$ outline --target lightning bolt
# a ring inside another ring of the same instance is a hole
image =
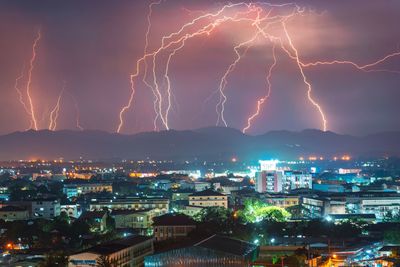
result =
[[[24,77],[25,68],[25,64],[24,63],[21,71],[19,75],[16,79],[15,81],[14,88],[16,91],[18,95],[18,99],[21,104],[26,112],[29,118],[31,117],[30,115],[30,111],[28,108],[27,104],[25,103],[23,94],[20,88],[19,87],[19,83]],[[32,121],[30,121],[30,125],[28,129],[30,129],[32,126]]]
[[[63,94],[65,89],[66,84],[65,81],[57,99],[55,107],[53,109],[50,114],[50,123],[48,129],[52,131],[55,131],[57,126],[57,122],[59,115],[60,105],[62,97]]]
[[[300,72],[302,76],[303,82],[306,84],[307,88],[307,95],[308,99],[311,103],[318,111],[321,117],[322,123],[322,127],[323,131],[327,131],[327,120],[325,115],[322,109],[320,104],[312,97],[312,86],[310,82],[308,80],[304,72],[302,64],[299,58],[298,50],[296,48],[293,44],[292,40],[287,30],[286,24],[286,20],[285,19],[282,23],[283,29],[289,44],[294,53],[295,60],[298,66]]]
[[[175,36],[177,36],[186,28],[195,22],[190,22],[184,25],[177,33],[173,33],[166,37],[163,37],[161,46],[156,50],[154,52],[145,54],[141,58],[137,60],[136,64],[136,68],[134,72],[130,75],[131,91],[127,104],[123,106],[119,113],[119,124],[116,132],[120,132],[124,124],[124,115],[127,110],[131,108],[132,103],[135,92],[135,80],[139,75],[141,71],[140,67],[143,63],[148,57],[153,57],[153,64],[156,62],[156,58],[159,53],[175,45],[178,45],[182,42],[188,39],[198,36],[206,34],[210,34],[214,29],[222,23],[228,21],[255,21],[247,18],[239,18],[229,17],[225,16],[224,18],[216,20],[203,27],[197,31],[190,34],[186,34],[175,40],[167,42],[164,40],[168,40]],[[166,129],[170,127],[166,124],[166,120],[161,111],[163,103],[161,93],[157,82],[157,78],[155,72],[155,67],[153,66],[153,81],[155,85],[155,90],[159,98],[158,105],[158,111],[162,121]],[[212,13],[201,16],[193,21],[197,22],[201,17],[216,16]],[[230,4],[225,6],[220,10],[225,10],[227,7],[236,6],[240,4]],[[240,5],[244,5],[249,6],[248,4],[241,3]],[[221,11],[216,13],[219,14],[223,12]]]
[[[273,62],[269,68],[268,70],[267,81],[267,94],[263,97],[258,100],[257,103],[256,111],[247,119],[247,124],[242,130],[243,133],[245,133],[250,129],[252,125],[252,121],[260,114],[261,107],[264,103],[269,97],[271,93],[272,87],[271,79],[272,75],[272,72],[277,63],[277,59],[275,49],[275,43],[272,47]]]
[[[143,62],[144,64],[144,69],[143,78],[142,80],[145,85],[152,90],[152,92],[155,98],[153,102],[153,108],[155,112],[156,115],[153,122],[154,127],[154,131],[158,131],[157,122],[159,116],[159,112],[158,114],[157,110],[158,100],[159,102],[158,96],[154,88],[151,84],[147,82],[147,74],[148,64],[146,59],[145,58]],[[149,8],[148,6],[147,24],[147,28],[145,36],[144,56],[145,55],[146,55],[148,51],[149,41],[149,35],[151,30],[152,24],[151,19],[153,11],[153,6],[161,4],[162,0],[158,0],[160,1],[150,3]]]
[[[75,97],[71,94],[70,95],[74,103],[76,117],[75,120],[75,124],[76,128],[82,131],[85,129],[81,126],[80,119],[80,111],[78,103]]]
[[[31,122],[34,129],[34,130],[38,130],[38,125],[35,113],[35,110],[31,94],[32,73],[34,69],[34,65],[36,57],[36,53],[37,47],[41,38],[41,29],[39,28],[38,32],[37,30],[37,35],[32,46],[32,56],[30,60],[28,72],[28,78],[26,88],[26,94],[28,99],[29,107],[29,113],[31,117]]]
[[[400,71],[383,69],[369,69],[376,66],[382,63],[391,58],[398,56],[400,56],[400,52],[394,52],[390,54],[383,57],[383,58],[379,59],[374,62],[363,65],[358,64],[352,61],[346,60],[341,60],[323,61],[319,61],[308,63],[302,63],[300,64],[304,67],[313,67],[321,65],[345,64],[350,65],[361,71],[368,72],[389,72],[396,73],[400,74]]]
[[[198,12],[202,14],[183,24],[179,29],[162,37],[160,46],[149,53],[149,38],[152,25],[151,20],[154,6],[163,2],[159,0],[150,4],[147,19],[147,28],[145,38],[145,44],[143,56],[136,61],[135,69],[130,75],[130,94],[127,102],[119,111],[119,123],[115,132],[120,132],[125,124],[124,115],[132,106],[137,85],[136,80],[142,74],[142,82],[150,89],[154,96],[153,107],[155,114],[154,123],[154,130],[158,130],[158,121],[166,130],[170,129],[169,113],[172,107],[171,99],[173,95],[171,80],[169,75],[171,62],[178,52],[186,46],[187,40],[205,35],[210,35],[214,29],[227,22],[247,22],[257,30],[256,34],[240,43],[234,47],[235,57],[224,73],[219,83],[217,93],[219,93],[219,101],[216,107],[218,126],[221,122],[224,126],[228,125],[224,115],[227,98],[225,92],[228,82],[228,78],[233,72],[238,64],[252,46],[253,42],[261,35],[268,41],[272,42],[272,51],[273,63],[268,67],[267,82],[267,93],[256,101],[256,110],[247,118],[247,125],[242,129],[245,133],[251,128],[254,121],[259,115],[262,107],[270,96],[272,88],[272,73],[277,63],[276,50],[276,45],[280,44],[280,48],[295,62],[306,88],[306,96],[311,106],[315,108],[321,119],[321,127],[325,132],[328,128],[328,121],[321,105],[313,96],[313,88],[305,72],[304,68],[317,67],[322,65],[345,64],[351,65],[361,71],[368,72],[385,72],[400,73],[400,71],[381,68],[376,67],[389,59],[400,55],[400,52],[392,53],[374,62],[363,65],[347,60],[320,61],[305,63],[301,61],[298,50],[294,44],[286,26],[287,21],[294,16],[300,15],[305,11],[294,3],[280,4],[272,4],[263,2],[247,3],[242,2],[225,5],[213,12]],[[293,6],[293,11],[288,15],[281,15],[269,16],[273,8]],[[277,36],[268,31],[268,25],[279,23],[284,36]],[[164,84],[160,85],[158,81],[164,81]],[[254,19],[253,14],[257,14]],[[149,73],[151,67],[151,76]]]

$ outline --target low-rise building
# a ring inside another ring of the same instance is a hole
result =
[[[156,214],[159,215],[167,213],[169,210],[169,199],[161,198],[118,198],[116,199],[104,199],[92,201],[90,204],[90,210],[101,210],[107,208],[110,210],[142,210],[151,209],[155,210]]]
[[[208,207],[223,207],[227,208],[228,206],[228,201],[227,196],[223,194],[210,189],[207,189],[202,191],[194,193],[189,196],[189,206]]]
[[[227,266],[233,267],[252,266],[252,262],[258,257],[258,246],[251,243],[218,235],[214,235],[196,243],[195,245],[185,247],[147,256],[145,260],[145,266],[171,266],[171,263],[178,263],[174,266]]]
[[[307,216],[313,218],[317,218],[326,216],[330,214],[346,214],[346,202],[342,200],[338,200],[327,197],[309,197],[303,197],[302,202],[302,206],[307,212]]]
[[[65,184],[63,188],[63,193],[67,195],[68,198],[79,196],[79,195],[84,194],[102,192],[113,192],[112,185],[111,183],[74,183],[72,184]]]
[[[61,206],[59,200],[55,198],[44,198],[40,199],[36,199],[31,201],[31,212],[32,212],[31,216],[34,218],[38,218],[51,219],[60,215],[61,211]]]
[[[271,205],[283,208],[286,208],[299,205],[300,203],[300,197],[297,195],[279,194],[273,195],[275,194],[267,194],[263,196],[263,198],[265,201],[267,203]]]
[[[139,236],[121,239],[112,241],[102,244],[96,246],[75,254],[69,256],[69,260],[68,267],[88,267],[99,266],[100,258],[104,257],[111,262],[115,262],[116,266],[120,266],[139,267],[144,266],[144,257],[152,254],[154,250],[153,243],[153,239],[149,237]]]
[[[77,218],[79,218],[82,213],[82,212],[81,208],[79,204],[63,204],[59,207],[61,208],[61,213],[64,212],[70,217]]]
[[[109,218],[109,211],[105,210],[101,210],[103,211],[88,211],[82,214],[79,219],[85,222],[90,226],[90,230],[93,232],[103,232],[108,229],[107,228],[107,221]]]
[[[5,206],[1,208],[0,209],[0,219],[5,220],[3,221],[8,221],[25,220],[29,219],[29,212],[26,208],[14,206]]]
[[[116,228],[128,228],[144,230],[150,229],[152,227],[153,219],[156,215],[155,211],[151,209],[145,210],[113,210],[111,214],[115,221]]]
[[[196,228],[196,222],[190,217],[186,215],[182,214],[173,213],[171,214],[167,214],[154,218],[153,227],[154,231],[154,235],[155,241],[160,241],[168,239],[174,239],[187,236],[188,234]]]

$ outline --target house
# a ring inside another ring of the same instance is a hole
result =
[[[39,198],[31,201],[31,207],[32,217],[35,218],[53,219],[55,217],[59,216],[61,212],[61,208],[59,199],[55,198]]]
[[[109,216],[109,211],[105,210],[101,211],[89,211],[82,214],[79,219],[80,220],[84,221],[90,225],[90,228],[92,232],[103,232],[107,230],[107,221],[109,220],[110,214]]]
[[[14,206],[5,206],[1,208],[0,209],[0,219],[2,219],[6,221],[25,220],[29,219],[29,211],[26,209],[22,207]]]
[[[128,228],[146,230],[151,228],[153,223],[153,219],[156,215],[155,211],[151,209],[144,210],[112,210],[111,215],[115,221],[115,228]]]
[[[202,191],[194,193],[189,196],[189,206],[208,207],[223,207],[227,208],[228,206],[228,201],[227,196],[223,194],[210,189],[207,189]]]
[[[120,239],[101,244],[78,253],[71,255],[70,254],[68,267],[88,267],[99,266],[101,258],[104,258],[111,262],[115,262],[115,266],[120,267],[124,266],[135,267],[144,266],[144,257],[153,253],[154,249],[153,244],[153,240],[151,237],[137,236],[133,237]]]
[[[385,245],[387,246],[383,246],[378,252],[381,257],[388,257],[399,256],[400,254],[400,245]]]
[[[196,228],[196,222],[190,217],[186,215],[182,214],[173,213],[171,214],[167,214],[157,217],[153,219],[154,223],[153,224],[155,241],[160,241],[168,239],[174,239],[182,237],[185,237],[192,231]]]

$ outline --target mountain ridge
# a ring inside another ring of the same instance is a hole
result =
[[[228,160],[233,157],[238,157],[244,160],[255,160],[261,158],[269,158],[294,159],[302,156],[306,157],[311,155],[326,157],[339,156],[343,154],[349,154],[354,157],[367,157],[400,156],[400,132],[391,131],[362,136],[346,135],[312,129],[308,129],[298,132],[283,130],[277,130],[258,135],[246,135],[236,129],[221,127],[206,127],[192,130],[174,130],[155,132],[145,132],[133,134],[119,134],[96,130],[87,130],[83,131],[65,130],[53,131],[45,130],[35,131],[31,130],[14,132],[0,136],[0,160],[14,160],[38,158],[45,159],[52,159],[61,158],[74,160],[82,157],[93,160],[108,159],[123,159],[140,160],[144,159],[171,160]]]

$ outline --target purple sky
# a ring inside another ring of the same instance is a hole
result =
[[[42,37],[38,45],[31,90],[36,113],[40,128],[48,128],[49,114],[54,105],[65,80],[66,92],[62,98],[57,129],[76,129],[75,97],[80,113],[80,124],[86,129],[96,129],[114,132],[118,124],[118,113],[128,100],[130,92],[129,75],[135,70],[137,58],[142,57],[149,1],[118,0],[71,0],[67,1],[45,0],[32,1],[0,0],[0,122],[0,134],[29,128],[30,120],[19,101],[14,86],[24,64],[28,65],[36,32],[41,27]],[[361,65],[376,61],[386,55],[400,50],[400,2],[367,0],[351,1],[315,1],[296,1],[307,9],[306,14],[288,21],[288,29],[303,62],[339,60],[351,60]],[[323,108],[328,122],[328,129],[336,132],[360,135],[389,130],[400,130],[400,73],[362,72],[349,65],[334,65],[306,68],[305,73],[313,87],[313,96]],[[218,87],[222,75],[235,58],[234,47],[252,33],[250,27],[240,24],[229,23],[217,28],[212,34],[188,40],[185,46],[173,59],[170,66],[170,76],[173,93],[169,124],[172,129],[190,129],[215,125],[217,118],[215,107],[218,100],[217,95],[204,102]],[[322,128],[319,114],[307,99],[305,86],[295,62],[278,49],[277,54],[278,61],[272,76],[272,93],[248,133],[255,134],[277,129],[300,130],[307,128]],[[247,118],[254,112],[257,100],[266,93],[266,70],[272,62],[271,45],[258,41],[248,52],[228,79],[225,118],[230,127],[241,129],[246,125]],[[199,14],[198,10],[215,11],[226,2],[170,0],[154,7],[149,52],[160,46],[161,37],[175,31]],[[150,89],[143,85],[139,76],[132,108],[125,113],[125,124],[121,132],[130,133],[153,130],[153,96]],[[376,67],[400,71],[400,56],[391,58]],[[20,88],[24,91],[26,87],[26,72],[25,78],[20,81]]]

